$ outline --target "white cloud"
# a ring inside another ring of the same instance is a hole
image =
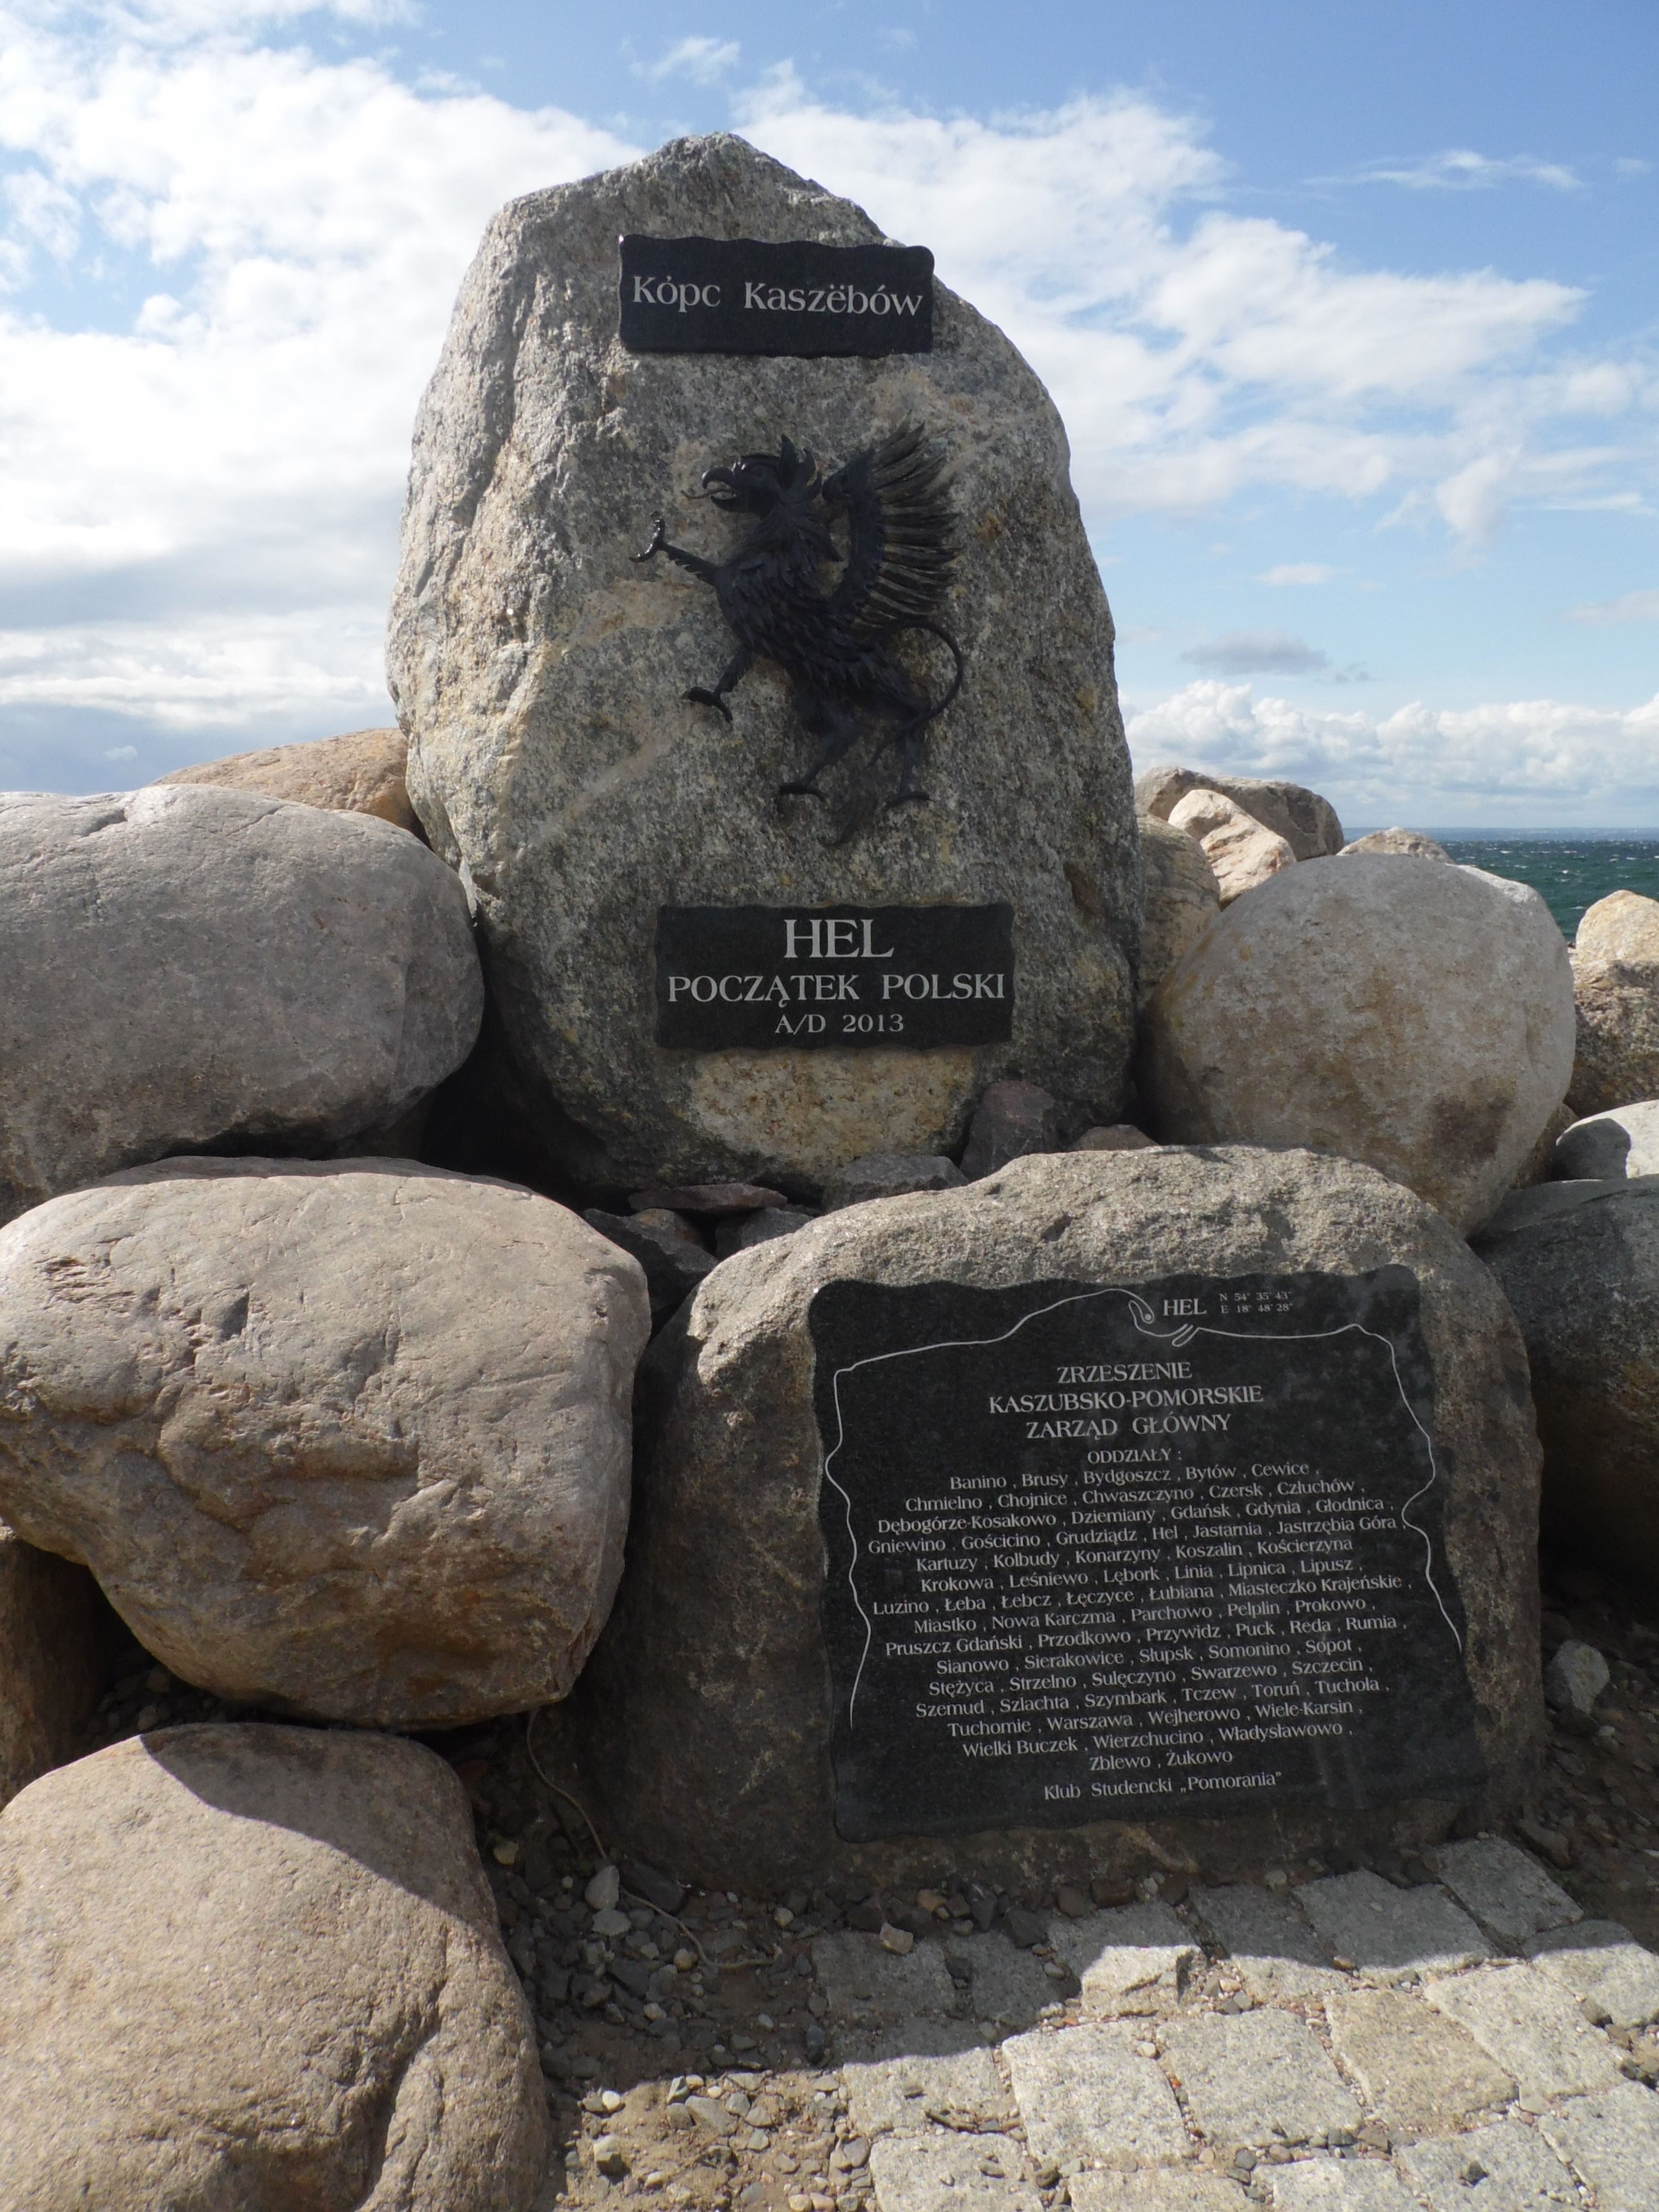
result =
[[[458,283],[489,216],[510,196],[628,158],[636,149],[559,110],[523,111],[483,94],[422,98],[371,61],[323,64],[308,54],[216,39],[145,45],[126,36],[77,42],[0,10],[0,161],[18,160],[6,189],[11,265],[66,248],[78,227],[106,266],[137,276],[142,303],[125,329],[55,329],[39,316],[0,312],[0,447],[8,486],[0,510],[0,592],[15,627],[0,637],[0,703],[112,709],[185,728],[228,720],[306,734],[385,715],[382,629],[413,411],[441,341]],[[76,617],[94,605],[103,618],[94,629]],[[149,9],[176,26],[191,10]]]
[[[1415,701],[1383,717],[1312,710],[1284,698],[1256,696],[1249,684],[1194,681],[1164,702],[1131,714],[1127,730],[1137,764],[1141,769],[1167,760],[1254,775],[1286,776],[1320,789],[1354,814],[1398,821],[1405,810],[1428,820],[1468,819],[1481,805],[1549,800],[1553,812],[1584,822],[1649,817],[1659,796],[1659,696],[1632,710],[1607,710],[1548,700],[1487,703],[1464,709],[1434,709]]]
[[[246,728],[251,743],[374,720],[385,712],[380,642],[411,418],[485,220],[509,196],[624,160],[638,149],[561,110],[526,111],[479,91],[413,88],[384,60],[323,61],[301,46],[258,45],[258,26],[327,15],[302,0],[156,0],[88,16],[42,0],[0,0],[0,283],[66,273],[103,315],[131,297],[111,327],[53,327],[21,289],[0,319],[0,705],[125,714],[160,730]],[[1475,538],[1499,527],[1506,502],[1638,500],[1653,479],[1652,420],[1659,385],[1644,363],[1563,346],[1581,295],[1561,283],[1475,270],[1425,276],[1355,266],[1304,232],[1227,206],[1228,168],[1190,118],[1129,94],[999,119],[842,112],[811,100],[788,64],[771,71],[741,108],[756,143],[866,204],[891,234],[933,244],[944,276],[1012,333],[1052,390],[1071,434],[1075,479],[1091,524],[1131,511],[1196,509],[1264,488],[1391,505],[1399,519]],[[717,75],[738,60],[731,42],[687,39],[658,66]],[[356,23],[396,20],[402,0],[336,0],[332,14]]]
[[[740,47],[737,41],[720,41],[708,36],[687,36],[669,48],[656,63],[636,70],[636,73],[657,82],[678,75],[702,86],[714,85],[731,71],[739,59]]]
[[[1570,610],[1570,619],[1586,623],[1603,623],[1632,621],[1659,621],[1659,589],[1640,589],[1629,592],[1610,601],[1581,605]]]
[[[1333,580],[1348,572],[1344,569],[1316,562],[1279,563],[1252,579],[1260,584],[1277,587],[1316,586]]]
[[[1565,166],[1539,161],[1530,156],[1492,158],[1462,148],[1399,164],[1376,163],[1359,171],[1357,181],[1392,183],[1413,189],[1466,190],[1491,188],[1510,181],[1530,181],[1559,191],[1584,190],[1583,180]]]
[[[1254,673],[1310,674],[1324,672],[1331,666],[1328,655],[1283,631],[1232,633],[1186,649],[1180,656],[1184,661],[1220,675],[1243,675]]]
[[[750,94],[740,110],[748,135],[784,161],[862,202],[892,235],[931,243],[942,276],[1013,335],[1056,398],[1072,440],[1074,479],[1091,514],[1200,507],[1265,486],[1362,501],[1390,496],[1401,518],[1443,526],[1476,544],[1499,528],[1508,502],[1593,499],[1656,471],[1650,406],[1659,384],[1646,364],[1562,353],[1559,339],[1581,310],[1582,294],[1547,278],[1510,279],[1486,270],[1425,276],[1348,266],[1332,247],[1282,223],[1222,206],[1229,173],[1194,121],[1138,96],[1080,100],[1054,112],[996,119],[848,113],[814,102],[787,68]],[[1626,432],[1591,448],[1569,437],[1573,421],[1588,414]]]

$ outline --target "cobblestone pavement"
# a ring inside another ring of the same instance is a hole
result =
[[[1114,1908],[1033,1914],[1008,1932],[975,1929],[967,1898],[929,1899],[939,1932],[843,1928],[809,1939],[810,2012],[830,2027],[825,2064],[811,2071],[747,2063],[724,2045],[702,2070],[586,2094],[567,2186],[580,2200],[624,2193],[793,2212],[1241,2212],[1257,2203],[1295,2212],[1657,2212],[1659,2197],[1659,1960],[1618,1923],[1590,1920],[1535,1859],[1504,1839],[1483,1836],[1437,1848],[1417,1882],[1372,1872],[1187,1891]]]
[[[1143,1880],[1013,1899],[961,1882],[879,1900],[842,1887],[764,1899],[696,1893],[627,1862],[608,1904],[601,1847],[571,1798],[554,1715],[539,1723],[532,1759],[521,1720],[434,1741],[468,1787],[507,1947],[530,1999],[563,2160],[546,2197],[567,2212],[1659,2212],[1659,1613],[1570,1570],[1546,1586],[1546,1652],[1571,1634],[1606,1652],[1613,1676],[1589,1730],[1557,1724],[1536,1801],[1508,1838],[1469,1838],[1413,1860],[1296,1863],[1231,1886],[1147,1867]],[[87,1747],[145,1728],[225,1714],[135,1649]]]

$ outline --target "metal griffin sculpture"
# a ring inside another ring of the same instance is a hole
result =
[[[957,550],[942,449],[908,422],[823,478],[811,453],[783,438],[776,453],[750,453],[704,473],[702,488],[724,511],[754,517],[755,526],[727,561],[716,563],[668,542],[660,516],[639,562],[660,553],[712,587],[738,646],[712,689],[694,686],[683,696],[732,719],[726,696],[760,656],[773,659],[793,679],[796,711],[820,749],[804,775],[779,787],[781,793],[821,798],[817,779],[854,744],[866,714],[884,718],[901,770],[892,804],[927,799],[916,783],[926,729],[956,697],[963,678],[963,657],[956,640],[934,619],[950,587]],[[941,641],[953,658],[954,676],[937,698],[924,694],[890,650],[895,639],[916,631]],[[843,558],[830,530],[837,509],[846,517],[848,545]],[[836,563],[842,574],[826,589],[823,572]]]

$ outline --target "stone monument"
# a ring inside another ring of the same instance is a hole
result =
[[[647,1355],[628,1574],[575,1698],[610,1828],[649,1857],[714,1885],[840,1872],[896,1881],[977,1870],[1006,1882],[1130,1866],[1138,1856],[1221,1874],[1288,1850],[1431,1841],[1462,1808],[1502,1808],[1522,1786],[1541,1721],[1535,1653],[1538,1450],[1517,1328],[1490,1277],[1439,1213],[1365,1166],[1313,1153],[1224,1147],[1026,1158],[969,1188],[856,1205],[717,1267]]]
[[[887,242],[866,215],[732,137],[679,140],[631,167],[514,202],[493,222],[466,282],[418,424],[388,653],[416,807],[433,846],[459,869],[475,905],[513,1084],[548,1127],[579,1127],[585,1158],[618,1185],[748,1176],[802,1195],[866,1152],[954,1151],[987,1085],[1018,1077],[1054,1093],[1078,1128],[1117,1118],[1132,1035],[1142,883],[1129,772],[1114,685],[1111,621],[1070,486],[1064,432],[1046,392],[1003,334],[933,277],[927,251]]]

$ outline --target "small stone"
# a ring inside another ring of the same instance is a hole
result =
[[[716,2134],[724,2136],[732,2132],[736,2124],[732,2117],[719,2101],[705,2094],[691,2094],[686,2100],[686,2107],[697,2124]]]
[[[586,1882],[583,1893],[586,1903],[595,1912],[608,1911],[617,1906],[621,1891],[620,1872],[615,1864],[607,1864],[601,1867]]]
[[[994,1172],[1018,1157],[1058,1151],[1060,1145],[1059,1105],[1048,1092],[1028,1082],[1012,1080],[992,1085],[984,1093],[974,1114],[962,1164],[965,1179],[975,1182]]]
[[[916,1939],[913,1932],[884,1923],[878,1937],[884,1949],[898,1956],[907,1956],[914,1948]]]
[[[611,2116],[623,2110],[625,2105],[625,2100],[622,2094],[611,2089],[603,2089],[598,2093],[598,2103],[599,2110],[606,2116]]]
[[[775,1924],[781,1929],[786,1929],[793,1925],[795,1916],[787,1906],[781,1905],[775,1908],[773,1917]]]
[[[1606,1657],[1591,1644],[1578,1639],[1569,1639],[1559,1646],[1544,1671],[1544,1685],[1546,1699],[1557,1712],[1584,1723],[1591,1722],[1595,1704],[1612,1680]]]
[[[775,2020],[769,2014],[764,2012],[756,2014],[755,2023],[757,2027],[768,2033],[774,2032],[776,2027]]]
[[[615,2137],[607,2134],[595,2138],[592,2144],[593,2160],[598,2171],[610,2179],[619,2179],[629,2171],[629,2163],[622,2146]]]
[[[612,1907],[595,1913],[592,1923],[594,1934],[603,1938],[624,1936],[632,1932],[632,1923],[627,1913],[617,1908]]]
[[[1018,1948],[1024,1949],[1048,1940],[1048,1924],[1046,1917],[1021,1906],[1009,1907],[1005,1923],[1009,1940]]]
[[[1075,1920],[1083,1918],[1093,1911],[1092,1900],[1085,1893],[1069,1884],[1061,1883],[1056,1889],[1055,1900],[1058,1910],[1070,1918]]]
[[[1156,1140],[1132,1124],[1120,1123],[1091,1127],[1066,1148],[1072,1152],[1131,1152],[1153,1148]]]
[[[716,1236],[716,1252],[721,1257],[793,1234],[817,1218],[812,1212],[799,1207],[768,1207],[741,1217],[731,1217],[718,1223]]]
[[[1338,856],[1373,854],[1422,858],[1451,865],[1451,855],[1443,845],[1419,831],[1397,827],[1371,832],[1342,845]]]
[[[1522,1815],[1515,1822],[1516,1829],[1529,1844],[1558,1868],[1564,1870],[1570,1869],[1574,1862],[1571,1842],[1563,1832],[1547,1826],[1532,1816]]]
[[[961,1187],[967,1180],[961,1170],[945,1156],[881,1152],[865,1155],[843,1165],[825,1184],[823,1210],[827,1213],[852,1205],[914,1192],[939,1191]]]
[[[495,1843],[492,1847],[492,1856],[497,1863],[509,1869],[516,1863],[519,1855],[519,1847],[516,1841],[510,1839],[502,1839]]]
[[[789,1203],[786,1194],[763,1186],[735,1182],[677,1185],[635,1191],[629,1197],[630,1208],[636,1213],[660,1209],[694,1215],[719,1217],[784,1206]]]

